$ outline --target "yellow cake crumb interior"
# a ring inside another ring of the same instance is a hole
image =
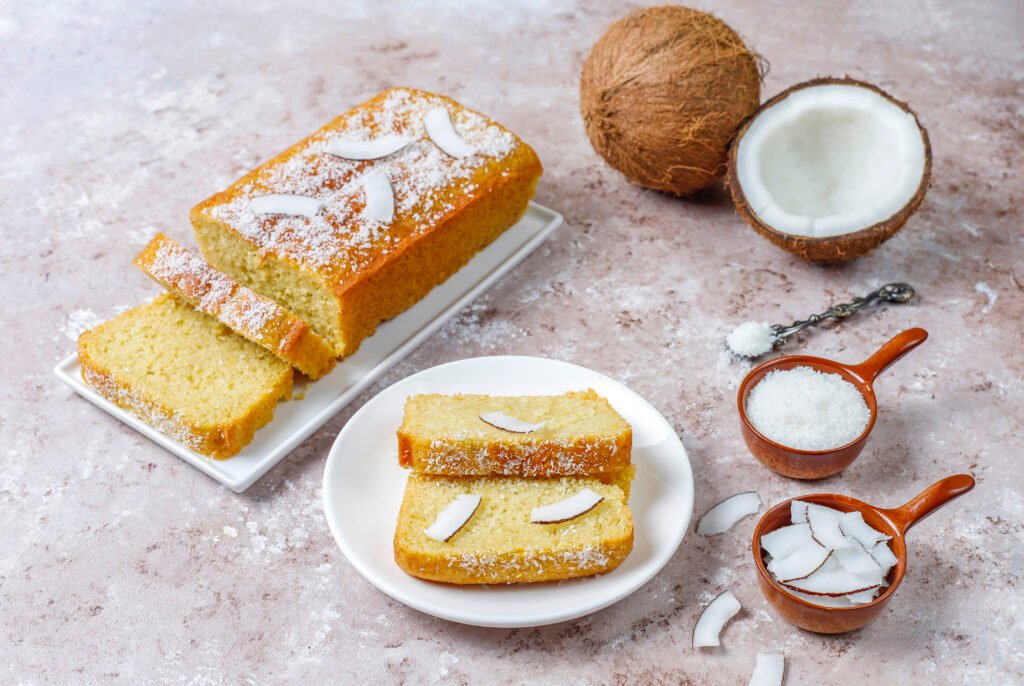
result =
[[[522,396],[458,395],[424,394],[411,397],[408,401],[402,427],[403,432],[411,435],[435,438],[450,437],[464,438],[470,436],[487,441],[499,441],[506,444],[531,443],[546,439],[577,439],[589,437],[612,439],[632,429],[607,401],[591,391],[561,395]],[[495,427],[481,420],[479,416],[492,412],[501,412],[520,421],[534,424],[544,422],[542,427],[529,433],[518,434]]]
[[[592,545],[607,539],[630,536],[632,525],[625,497],[620,487],[588,478],[532,479],[509,477],[442,477],[411,473],[407,484],[406,505],[396,538],[406,547],[428,553],[446,553],[467,550],[483,553],[519,552],[534,549],[554,552]],[[532,508],[554,503],[574,495],[584,488],[589,488],[606,498],[591,511],[573,520],[556,524],[535,524],[530,521]],[[480,506],[466,525],[446,543],[426,537],[424,530],[432,524],[439,513],[460,494],[476,494],[482,497]]]
[[[201,217],[194,221],[194,228],[203,253],[209,263],[218,269],[231,275],[241,283],[254,291],[272,299],[308,323],[311,329],[326,341],[336,343],[342,338],[336,298],[330,289],[311,272],[299,269],[285,260],[269,255],[263,255],[234,232],[220,230],[210,222]]]
[[[280,385],[283,377],[291,373],[290,365],[258,346],[236,335],[221,323],[166,294],[162,294],[153,300],[126,312],[94,329],[82,338],[84,352],[123,383],[139,388],[153,401],[174,409],[192,423],[202,427],[226,424],[245,414],[272,389]]]

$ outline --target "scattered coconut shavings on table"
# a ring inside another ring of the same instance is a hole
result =
[[[790,369],[769,371],[751,390],[745,402],[746,415],[755,429],[768,439],[788,447],[801,450],[827,450],[847,444],[858,438],[867,427],[871,414],[864,397],[856,387],[837,374],[820,372],[804,365]]]

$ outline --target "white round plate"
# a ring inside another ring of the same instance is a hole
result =
[[[529,357],[501,356],[467,359],[427,369],[394,384],[365,404],[347,423],[335,441],[326,464],[323,484],[324,505],[329,527],[342,552],[358,572],[381,591],[414,609],[452,621],[487,627],[523,627],[543,625],[577,618],[611,605],[644,585],[669,561],[687,531],[693,508],[693,478],[687,454],[673,429],[657,410],[630,389],[595,371],[556,360]],[[400,424],[406,397],[420,393],[483,393],[495,395],[555,394],[592,388],[607,399],[633,427],[633,461],[638,471],[629,497],[635,525],[634,550],[618,568],[601,576],[560,582],[509,585],[457,586],[425,581],[407,575],[394,563],[392,542],[407,475],[397,462],[396,432]]]

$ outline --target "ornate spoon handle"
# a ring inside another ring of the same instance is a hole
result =
[[[905,303],[915,296],[915,289],[907,283],[892,283],[881,287],[864,297],[856,299],[850,302],[834,305],[822,313],[812,315],[805,320],[796,321],[787,327],[776,325],[772,326],[775,339],[775,345],[779,345],[787,338],[798,332],[831,318],[844,319],[856,314],[860,310],[876,300],[886,302]]]

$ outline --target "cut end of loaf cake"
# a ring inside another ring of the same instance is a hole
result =
[[[307,322],[343,357],[352,354],[380,322],[402,313],[447,278],[524,214],[542,168],[535,152],[507,129],[443,96],[407,88],[395,88],[382,93],[345,114],[193,209],[191,217],[206,259],[251,288],[279,302]],[[445,108],[458,135],[473,152],[459,158],[446,153],[427,135],[423,121],[428,111]],[[252,199],[269,194],[297,195],[319,202],[322,208],[310,216],[257,213]],[[387,136],[407,138],[408,144],[376,160],[353,160],[332,153],[339,144],[362,143]],[[366,178],[387,178],[395,205],[393,219],[384,222],[367,210]]]
[[[291,394],[293,376],[292,367],[262,348],[238,336],[215,319],[165,293],[150,301],[131,309],[81,335],[78,344],[83,379],[111,401],[192,450],[218,459],[232,456],[251,440],[257,428],[271,420],[277,401]]]
[[[395,535],[394,546],[396,563],[410,575],[429,580],[458,584],[537,582],[589,576],[610,571],[619,565],[631,551],[633,542],[633,523],[624,492],[617,486],[591,478],[532,479],[512,477],[439,477],[412,472],[409,477]],[[442,510],[460,494],[476,494],[482,497],[479,507],[466,524],[447,542],[436,541],[424,533]],[[558,502],[576,494],[587,487],[604,498],[596,507],[575,519],[555,524],[535,524],[530,520],[533,508]]]
[[[453,475],[513,475],[533,477],[616,474],[631,465],[632,429],[607,400],[591,390],[555,396],[510,396],[422,394],[407,398],[402,424],[398,431],[399,457],[401,465],[427,473]],[[517,433],[499,428],[480,418],[491,413],[498,413],[528,424],[539,424],[541,428],[525,433]]]
[[[202,312],[216,318],[240,336],[259,345],[293,366],[313,380],[320,378],[334,367],[336,359],[332,348],[310,329],[308,324],[275,302],[238,283],[234,278],[212,267],[196,255],[159,232],[135,259],[136,266],[175,296]]]

